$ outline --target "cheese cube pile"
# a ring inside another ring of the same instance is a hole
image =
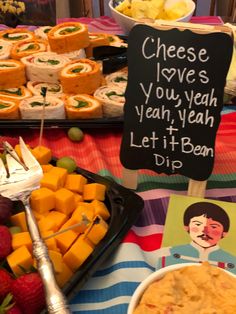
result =
[[[59,286],[63,287],[65,284],[92,253],[96,245],[103,239],[107,232],[108,228],[107,220],[109,219],[110,213],[104,201],[106,189],[104,185],[97,183],[89,183],[86,177],[76,173],[68,174],[66,169],[53,166],[45,163],[42,167],[44,173],[40,183],[40,188],[32,192],[30,199],[31,207],[39,228],[42,238],[46,238],[53,234],[76,224],[83,222],[84,215],[90,221],[88,225],[82,224],[72,229],[66,231],[51,238],[45,240],[48,250],[50,258],[54,267],[55,276]],[[23,269],[28,270],[33,266],[37,267],[36,262],[33,257],[32,250],[32,242],[27,228],[25,212],[20,212],[11,217],[11,225],[20,227],[21,232],[14,234],[12,238],[12,242],[13,252],[8,256],[7,260],[10,267],[15,275],[20,275]],[[41,154],[51,155],[45,150],[41,150]],[[40,156],[41,160],[48,160],[44,156]]]

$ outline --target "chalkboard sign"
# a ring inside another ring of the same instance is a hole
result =
[[[140,169],[151,169],[158,173],[173,174],[179,173],[192,179],[202,181],[207,179],[212,171],[214,163],[214,150],[216,133],[220,122],[220,115],[223,104],[223,94],[226,78],[232,55],[233,40],[229,35],[222,32],[202,34],[195,33],[188,29],[182,30],[175,28],[168,30],[159,30],[146,25],[136,25],[130,33],[128,40],[128,83],[126,91],[126,101],[124,109],[124,128],[120,154],[121,163],[125,168],[133,170]]]

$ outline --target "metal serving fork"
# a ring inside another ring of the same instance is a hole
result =
[[[52,264],[50,260],[46,246],[40,235],[37,223],[31,210],[29,201],[30,193],[39,187],[40,180],[43,174],[42,169],[38,162],[27,147],[22,138],[20,136],[19,143],[23,161],[22,162],[13,148],[8,142],[3,142],[3,147],[6,153],[6,159],[7,165],[6,168],[1,158],[0,159],[0,194],[13,200],[19,200],[23,202],[25,209],[27,223],[33,245],[33,253],[37,263],[37,268],[44,284],[47,307],[48,312],[51,314],[69,314],[70,311],[65,298],[58,286],[55,279]]]

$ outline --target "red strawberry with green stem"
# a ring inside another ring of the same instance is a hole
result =
[[[0,269],[0,304],[6,296],[11,290],[11,286],[13,281],[13,279],[9,273],[4,269]]]
[[[14,304],[13,306],[6,311],[6,314],[23,314],[23,313],[18,306]]]
[[[3,314],[23,314],[23,313],[17,305],[13,301],[13,297],[11,293],[8,293],[4,299],[0,306],[0,313]]]
[[[14,280],[11,291],[13,295],[14,299],[24,314],[37,314],[41,312],[46,305],[44,288],[42,280],[38,273],[34,272],[35,273],[27,273],[21,276]]]
[[[3,226],[5,225],[0,225],[0,261],[7,257],[10,254],[12,250],[12,236],[8,228],[9,227]]]

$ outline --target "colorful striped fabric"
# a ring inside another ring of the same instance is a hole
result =
[[[82,289],[70,303],[72,313],[91,314],[125,314],[131,297],[138,284],[155,270],[157,260],[156,256],[161,244],[170,193],[181,194],[186,194],[188,179],[179,175],[171,176],[161,175],[145,170],[140,170],[138,179],[139,183],[137,192],[145,201],[144,209],[138,220],[125,237],[122,242],[112,255],[88,281]],[[119,157],[119,153],[122,134],[122,129],[109,129],[85,130],[85,136],[83,141],[79,143],[72,142],[67,138],[66,130],[60,129],[44,129],[42,144],[52,149],[54,157],[72,156],[80,167],[101,175],[110,177],[121,184],[122,178],[122,167]],[[213,172],[208,181],[206,197],[220,199],[226,201],[236,202],[236,154],[236,113],[233,107],[224,109],[219,129],[217,133],[215,149],[215,163]],[[0,140],[9,140],[13,146],[18,142],[18,136],[21,135],[29,145],[34,146],[38,145],[39,137],[39,130],[2,130]],[[98,19],[81,18],[81,21],[89,25],[89,30],[115,33],[119,33],[119,28],[110,17],[102,17]],[[221,19],[205,17],[195,17],[195,22],[218,24],[221,23]],[[134,207],[129,209],[135,211]]]
[[[122,134],[122,130],[117,129],[111,130],[98,129],[94,130],[84,130],[85,136],[83,141],[78,143],[72,143],[66,135],[66,130],[60,129],[45,129],[42,144],[51,148],[54,153],[55,157],[70,156],[74,158],[79,166],[101,175],[110,177],[120,183],[122,180],[122,168],[119,157],[120,146]],[[236,187],[236,112],[228,112],[222,115],[220,126],[217,133],[215,149],[215,162],[213,172],[208,181],[207,189],[226,188]],[[180,175],[167,176],[162,174],[157,174],[148,170],[140,170],[138,180],[139,183],[137,192],[147,192],[156,189],[172,189],[181,191],[187,189],[188,179]],[[30,145],[34,146],[38,145],[39,131],[35,130],[29,131],[22,128],[19,132],[26,140]],[[3,131],[6,135],[11,135],[10,140],[16,143],[17,139],[15,138],[16,130]]]
[[[155,270],[157,251],[161,244],[169,195],[173,193],[178,194],[186,194],[188,179],[182,176],[168,176],[155,174],[144,170],[140,171],[138,193],[145,200],[145,206],[141,216],[112,255],[87,283],[71,302],[72,313],[91,314],[122,314],[126,312],[129,301],[135,289],[142,280]],[[66,134],[66,130],[56,129],[44,130],[43,145],[50,147],[56,157],[71,156],[76,159],[79,166],[101,175],[111,176],[116,182],[121,182],[122,167],[119,160],[119,152],[122,130],[86,130],[84,140],[79,143],[71,143]],[[236,188],[236,113],[226,110],[222,117],[216,140],[216,154],[214,170],[208,181],[207,198],[219,198],[225,201],[235,201]],[[39,130],[26,130],[14,131],[8,130],[0,140],[9,140],[14,146],[18,141],[17,135],[22,135],[26,142],[32,146],[38,145]]]

